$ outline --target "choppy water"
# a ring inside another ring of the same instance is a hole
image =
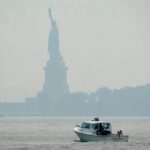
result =
[[[0,150],[150,150],[150,118],[113,118],[103,117],[103,120],[110,121],[112,124],[112,130],[115,132],[120,129],[122,129],[124,133],[129,134],[129,142],[88,142],[82,143],[84,142],[79,142],[78,138],[73,131],[73,127],[83,121],[91,119],[91,117],[72,117],[57,118],[59,117],[51,118],[32,118],[27,117],[21,118],[15,117],[17,118],[11,117],[12,118],[4,117],[0,117]]]

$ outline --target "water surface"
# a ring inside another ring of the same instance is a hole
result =
[[[139,150],[150,150],[150,117],[130,117],[132,118],[126,117],[103,117],[102,120],[108,121],[112,123],[112,128],[113,132],[117,132],[117,130],[122,129],[124,133],[129,135],[129,142],[80,142],[77,136],[74,134],[73,129],[76,124],[80,124],[83,121],[91,119],[91,117],[46,117],[42,118],[38,117],[0,117],[0,150],[99,150]]]

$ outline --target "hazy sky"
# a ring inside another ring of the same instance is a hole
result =
[[[50,23],[48,15],[48,8],[51,7],[53,15],[57,22],[59,28],[61,53],[68,68],[67,76],[71,92],[80,91],[92,91],[100,87],[118,88],[126,86],[135,86],[143,84],[150,83],[150,0],[0,0],[0,101],[23,101],[25,97],[34,96],[37,92],[41,90],[44,79],[44,72],[43,68],[46,64],[48,57],[47,42],[48,44],[48,33],[50,29]]]

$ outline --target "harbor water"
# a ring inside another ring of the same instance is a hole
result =
[[[73,131],[76,124],[80,124],[83,121],[92,119],[92,117],[0,117],[0,150],[150,150],[150,117],[102,117],[101,119],[112,123],[112,130],[115,134],[119,130],[123,130],[123,133],[129,135],[129,141],[127,142],[80,142],[78,138]]]

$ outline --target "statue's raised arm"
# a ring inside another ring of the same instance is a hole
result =
[[[53,19],[50,7],[48,10],[50,19],[51,19],[51,22],[53,22]]]

